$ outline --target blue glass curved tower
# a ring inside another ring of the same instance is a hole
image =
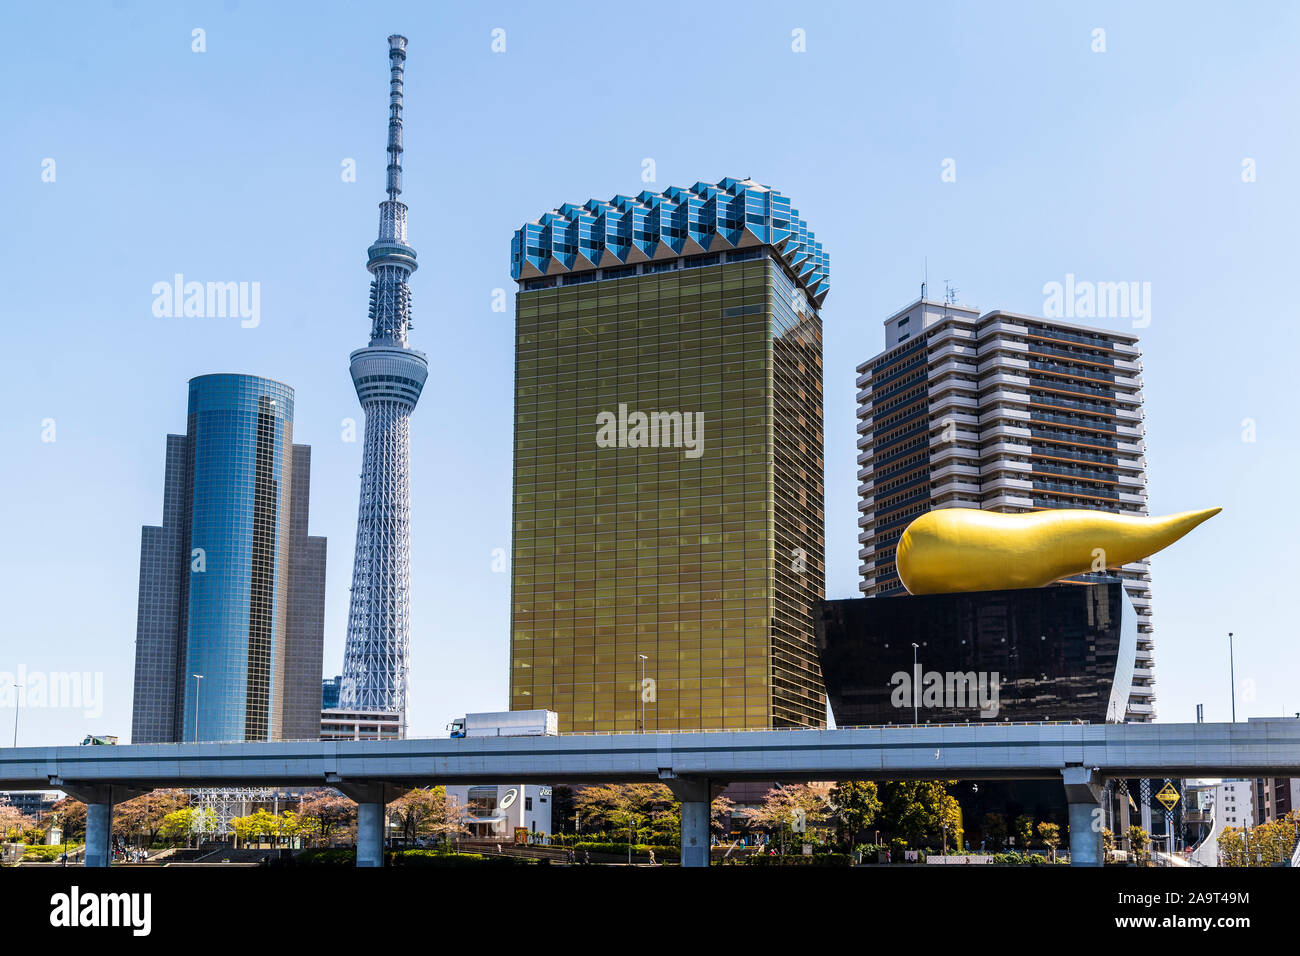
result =
[[[373,277],[370,293],[370,345],[351,353],[350,372],[366,418],[357,534],[340,707],[374,713],[398,714],[405,726],[409,647],[409,578],[410,530],[409,421],[428,375],[425,354],[411,349],[406,338],[411,324],[408,279],[417,267],[415,250],[407,243],[407,206],[398,200],[401,190],[403,75],[407,39],[397,35],[388,37],[391,76],[386,199],[380,203],[379,238],[369,247],[367,266]]]
[[[271,740],[273,726],[281,722],[271,690],[275,671],[282,665],[287,612],[287,559],[294,394],[287,385],[253,376],[219,374],[198,377],[190,381],[188,429],[193,460],[190,528],[192,564],[201,559],[206,568],[189,576],[185,672],[203,679],[188,678],[182,729],[183,740]]]
[[[142,537],[132,730],[132,743],[195,741],[257,741],[318,738],[320,725],[319,674],[322,660],[326,539],[308,534],[311,448],[293,444],[294,390],[283,383],[247,374],[210,374],[190,379],[186,435],[168,435],[162,525],[143,527]]]

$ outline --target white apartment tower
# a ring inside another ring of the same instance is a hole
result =
[[[1241,828],[1254,826],[1254,790],[1251,780],[1239,779],[1237,780],[1224,780],[1216,790],[1215,805],[1216,816],[1220,818],[1223,826]]]
[[[1051,508],[1087,508],[1134,514],[1147,514],[1140,352],[1133,334],[998,311],[981,314],[976,309],[920,299],[885,320],[886,350],[858,367],[858,442],[860,591],[868,597],[906,594],[895,568],[895,546],[904,529],[917,515],[937,508],[961,507],[1015,513]],[[1153,653],[1149,564],[1145,559],[1117,569],[1139,618],[1138,651],[1127,720],[1148,721],[1154,718]],[[1094,580],[1102,575],[1079,575],[1070,581]]]

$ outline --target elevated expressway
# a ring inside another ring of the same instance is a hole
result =
[[[336,788],[358,803],[358,866],[382,866],[384,804],[413,786],[509,782],[569,783],[660,781],[668,785],[682,804],[682,863],[687,866],[708,865],[709,799],[727,783],[749,780],[794,782],[857,779],[1061,779],[1069,807],[1071,861],[1077,866],[1101,864],[1100,793],[1106,778],[1300,776],[1300,720],[1219,724],[1084,724],[1080,723],[909,725],[823,730],[728,731],[369,741],[324,741],[0,748],[0,789],[59,789],[88,804],[86,866],[108,865],[112,805],[156,788],[267,786]]]

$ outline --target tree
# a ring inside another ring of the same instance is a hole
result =
[[[401,827],[403,836],[409,843],[422,836],[434,836],[444,839],[469,832],[463,821],[460,808],[448,799],[445,787],[439,786],[426,789],[416,788],[389,804],[388,813]]]
[[[280,844],[291,844],[294,837],[301,835],[308,826],[304,820],[298,813],[291,810],[284,810],[275,820],[273,832]]]
[[[1133,860],[1140,864],[1145,863],[1148,857],[1147,848],[1150,841],[1148,833],[1141,826],[1133,825],[1128,828],[1127,835]]]
[[[732,814],[735,802],[720,794],[711,801],[710,810],[710,829],[711,833],[721,838],[728,834]],[[678,820],[678,828],[680,834],[680,810]]]
[[[129,842],[140,842],[147,846],[153,845],[167,815],[188,805],[188,797],[182,790],[166,789],[151,792],[124,802],[114,808],[113,829]]]
[[[52,811],[63,831],[64,843],[75,842],[80,838],[84,838],[86,819],[86,808],[84,804],[70,797],[66,797],[53,804]]]
[[[805,832],[808,825],[825,820],[831,813],[829,785],[816,786],[801,784],[776,786],[768,791],[761,805],[750,812],[749,819],[752,824],[777,831],[781,852],[785,853],[788,833],[792,842],[799,843],[794,834]]]
[[[1297,836],[1300,831],[1300,811],[1292,811],[1281,819],[1246,829],[1229,827],[1218,837],[1221,865],[1231,867],[1262,866],[1272,866],[1289,860],[1295,848]]]
[[[1056,857],[1056,851],[1061,841],[1060,826],[1049,822],[1040,822],[1037,826],[1037,832],[1041,842],[1051,850],[1051,858],[1055,863]]]
[[[235,833],[237,845],[245,845],[255,837],[259,845],[268,837],[274,836],[278,831],[278,818],[263,808],[258,808],[253,814],[240,817],[232,818],[231,823]]]
[[[1023,814],[1015,818],[1013,825],[1013,831],[1016,837],[1021,853],[1027,853],[1032,840],[1034,829],[1034,823],[1032,817]]]
[[[435,805],[438,801],[431,789],[416,788],[411,790],[389,803],[387,809],[388,816],[397,823],[406,842],[410,843],[425,833],[428,819],[435,811]],[[445,787],[443,791],[445,797]]]
[[[447,795],[445,787],[433,787],[435,798],[431,814],[426,823],[428,833],[444,841],[449,842],[471,832],[466,823],[463,809],[451,798]]]
[[[660,784],[606,784],[579,788],[574,794],[574,804],[584,823],[606,828],[614,838],[626,833],[630,843],[637,842],[641,824],[649,822],[657,829],[669,833],[680,828],[680,810],[667,786]]]
[[[863,832],[874,822],[882,807],[876,783],[869,781],[845,781],[836,784],[831,790],[829,796],[831,808],[840,830],[841,840],[851,848],[857,844]]]
[[[33,822],[28,816],[9,803],[0,804],[0,838],[11,841],[21,839],[25,831]]]
[[[356,821],[356,805],[333,789],[325,789],[314,792],[303,799],[299,806],[299,814],[309,820],[308,827],[313,836],[317,836],[321,842],[328,844],[333,836],[354,826]]]
[[[1102,838],[1104,857],[1104,862],[1109,863],[1114,860],[1115,846],[1115,840],[1113,832],[1111,830],[1103,828],[1102,833]]]
[[[945,828],[958,847],[963,843],[964,831],[960,806],[955,797],[948,793],[947,787],[955,785],[957,781],[885,781],[877,786],[882,805],[879,817],[881,829],[904,839],[914,848],[925,845],[938,846],[945,840]]]
[[[200,843],[204,837],[208,837],[216,832],[219,822],[218,814],[215,809],[209,806],[197,810],[192,822],[192,830],[195,835],[196,843]]]
[[[173,845],[184,839],[188,847],[194,829],[194,823],[199,812],[197,808],[187,807],[170,813],[164,818],[159,830],[159,835]]]
[[[983,837],[988,850],[996,852],[1002,850],[1005,845],[1008,834],[1005,817],[1000,813],[991,812],[985,814],[982,824]]]

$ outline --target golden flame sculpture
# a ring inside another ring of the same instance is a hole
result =
[[[1113,568],[1142,559],[1168,546],[1220,511],[1218,507],[1158,517],[1137,516],[1078,509],[1051,509],[1020,514],[1006,514],[968,508],[940,509],[921,515],[908,525],[897,546],[896,563],[900,579],[911,595],[1041,587],[1071,575]]]

